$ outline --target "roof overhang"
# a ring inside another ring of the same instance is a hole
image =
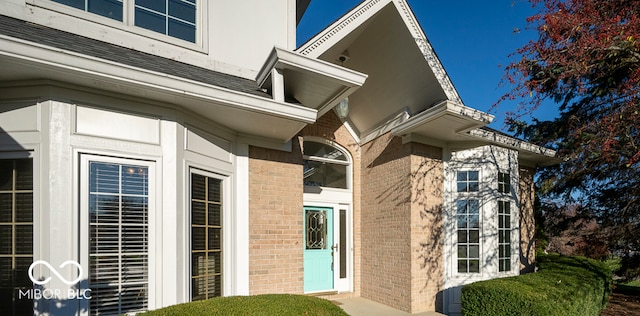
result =
[[[433,139],[442,144],[466,140],[468,136],[464,135],[469,131],[489,124],[493,119],[492,115],[473,109],[452,101],[444,101],[410,118],[391,129],[391,133],[397,136],[417,135],[420,137]]]
[[[554,165],[562,162],[562,159],[556,157],[556,151],[527,142],[486,128],[479,129],[470,130],[468,134],[483,144],[493,144],[519,151],[519,159],[523,165],[533,167]]]
[[[274,48],[256,77],[256,81],[261,88],[269,90],[274,94],[284,93],[284,99],[294,99],[307,107],[318,111],[318,118],[335,106],[339,101],[349,96],[364,84],[367,75],[332,63],[312,58],[276,47]],[[274,76],[283,76],[283,87],[274,87]],[[276,91],[283,88],[282,92]]]
[[[36,80],[52,80],[105,91],[134,96],[175,105],[231,129],[240,135],[255,135],[278,142],[287,142],[306,125],[315,122],[318,111],[298,104],[276,101],[269,98],[227,89],[214,85],[122,64],[96,57],[56,48],[8,36],[0,35],[0,63],[3,69],[0,75],[0,81],[10,82]]]

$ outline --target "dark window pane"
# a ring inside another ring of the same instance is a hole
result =
[[[12,194],[10,193],[0,193],[0,223],[8,223],[13,221],[12,202]]]
[[[205,250],[206,248],[206,232],[205,228],[196,227],[192,227],[192,249],[195,250]]]
[[[16,196],[15,208],[16,212],[15,221],[18,222],[33,222],[33,193],[16,193],[15,198]]]
[[[137,8],[135,10],[135,25],[143,28],[164,34],[166,34],[166,16],[165,16],[148,11]]]
[[[83,0],[54,0],[52,1],[56,2],[70,6],[76,8],[80,9],[85,10],[85,1]]]
[[[112,195],[99,195],[91,194],[89,198],[89,203],[90,221],[93,223],[118,223],[120,214],[119,209],[119,197]]]
[[[469,243],[479,243],[479,231],[477,230],[470,230],[469,233]]]
[[[219,179],[212,178],[208,178],[208,201],[213,202],[221,202],[221,180]]]
[[[474,273],[479,273],[480,271],[479,264],[479,260],[469,260],[469,271],[467,272]]]
[[[191,4],[178,0],[168,0],[169,8],[169,15],[176,18],[192,23],[195,23],[196,14],[196,10],[195,5]]]
[[[206,198],[205,187],[206,180],[204,176],[197,174],[193,173],[192,175],[191,192],[191,198],[194,199],[201,200],[205,200]]]
[[[209,250],[216,249],[216,250],[221,249],[221,230],[218,228],[209,228],[208,231],[208,248]]]
[[[463,258],[467,258],[467,246],[458,246],[458,258],[462,259]]]
[[[348,169],[346,165],[341,165],[323,162],[309,160],[305,160],[304,171],[304,185],[309,186],[318,186],[345,189],[347,188],[347,171]]]
[[[221,257],[220,252],[209,252],[207,258],[208,260],[207,265],[208,273],[211,274],[217,274],[221,273]]]
[[[458,243],[466,243],[468,242],[468,238],[467,231],[465,230],[459,230],[457,233],[458,238],[457,239]]]
[[[166,2],[163,0],[164,1],[152,0],[136,0],[134,5],[142,7],[162,13],[166,13]]]
[[[465,260],[458,260],[458,272],[461,273],[467,273],[468,271],[467,265],[467,261]]]
[[[209,222],[208,225],[213,226],[221,226],[221,215],[220,206],[219,204],[215,204],[209,203],[209,214],[208,218]]]
[[[16,190],[33,190],[33,164],[31,159],[20,159],[16,161]]]
[[[12,246],[13,234],[13,230],[11,225],[0,225],[0,254],[11,254],[13,253]]]
[[[87,11],[93,13],[106,17],[119,21],[123,21],[123,4],[121,1],[113,0],[89,0],[88,5]]]
[[[33,239],[32,241],[33,230],[32,225],[15,225],[16,232],[15,251],[16,254],[33,254]]]
[[[192,224],[197,225],[206,225],[206,216],[205,205],[207,205],[203,202],[199,202],[193,201],[192,204]]]

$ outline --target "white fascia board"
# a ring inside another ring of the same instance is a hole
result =
[[[395,135],[401,136],[409,133],[413,130],[421,126],[439,118],[445,115],[452,115],[466,120],[475,125],[473,128],[477,128],[488,124],[492,122],[494,116],[489,114],[460,104],[452,101],[444,101],[410,118],[392,129],[391,132]],[[457,133],[464,133],[468,131],[468,130],[464,130],[454,131]]]
[[[298,105],[287,103],[277,102],[269,98],[261,97],[175,76],[143,69],[69,51],[6,36],[0,34],[0,55],[13,58],[24,63],[63,72],[67,72],[93,79],[122,83],[155,90],[177,96],[186,96],[220,104],[239,109],[292,120],[310,124],[316,121],[317,111]]]
[[[381,9],[394,0],[369,0],[363,2],[312,38],[295,50],[303,55],[313,58],[317,58],[322,54],[356,29],[366,21],[376,14]]]
[[[538,155],[542,155],[547,157],[552,158],[556,156],[556,151],[548,148],[543,147],[521,140],[505,135],[494,132],[484,129],[473,129],[468,132],[470,135],[502,146],[520,151],[527,151]]]
[[[269,77],[272,69],[287,69],[297,71],[303,71],[313,75],[331,78],[347,87],[359,87],[363,85],[368,75],[341,66],[317,59],[313,59],[303,55],[276,47],[274,48],[256,77],[257,86],[263,86],[265,82]]]

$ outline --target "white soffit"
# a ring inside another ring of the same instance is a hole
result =
[[[148,99],[173,104],[227,127],[243,135],[255,135],[281,142],[287,142],[308,124],[314,123],[317,117],[317,111],[299,105],[275,101],[271,99],[228,89],[213,85],[122,64],[70,51],[52,48],[48,46],[0,35],[0,62],[3,66],[2,80],[17,81],[40,80],[44,79],[80,85],[85,87],[125,94]]]
[[[469,131],[487,125],[493,120],[493,116],[489,114],[479,111],[451,101],[444,101],[408,119],[395,127],[390,131],[397,136],[418,135],[424,138],[436,139],[442,142],[452,142],[468,140],[468,136],[464,135]]]
[[[275,70],[281,73],[284,78],[284,95],[288,98],[293,98],[304,106],[318,111],[318,117],[323,115],[341,100],[350,95],[363,85],[368,75],[359,72],[317,59],[313,59],[303,55],[276,47],[272,52],[256,77],[256,81],[261,88],[278,89],[272,86],[273,71]]]

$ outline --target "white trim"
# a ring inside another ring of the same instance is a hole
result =
[[[156,172],[162,167],[160,162],[127,157],[119,154],[118,157],[93,154],[75,150],[74,160],[78,158],[79,168],[79,197],[79,210],[78,215],[80,247],[79,251],[81,264],[88,277],[90,272],[89,247],[89,161],[123,164],[130,164],[148,167],[148,217],[148,235],[147,292],[148,296],[147,309],[151,310],[159,307],[162,293],[161,289],[162,273],[161,261],[162,255],[162,231],[157,226],[162,216],[162,208],[158,207],[161,197],[157,194],[161,184],[160,176]],[[84,312],[88,313],[88,301],[86,308]],[[89,285],[87,280],[85,284]]]
[[[235,168],[235,181],[234,194],[235,208],[234,212],[235,220],[233,224],[234,231],[233,240],[235,243],[233,246],[235,250],[233,259],[235,267],[234,280],[235,284],[235,295],[249,295],[249,198],[249,145],[242,143],[236,143]]]
[[[196,0],[196,15],[195,42],[186,41],[166,34],[154,31],[135,25],[134,16],[134,11],[135,1],[131,0],[123,0],[123,21],[112,19],[101,15],[49,0],[25,0],[30,5],[53,11],[91,23],[101,25],[107,28],[120,30],[126,32],[142,36],[148,39],[158,41],[196,51],[205,53],[209,50],[207,46],[208,40],[205,33],[208,29],[206,15],[208,11],[207,5],[209,1]],[[75,29],[73,31],[77,32],[82,30]],[[68,32],[73,30],[64,30]]]

